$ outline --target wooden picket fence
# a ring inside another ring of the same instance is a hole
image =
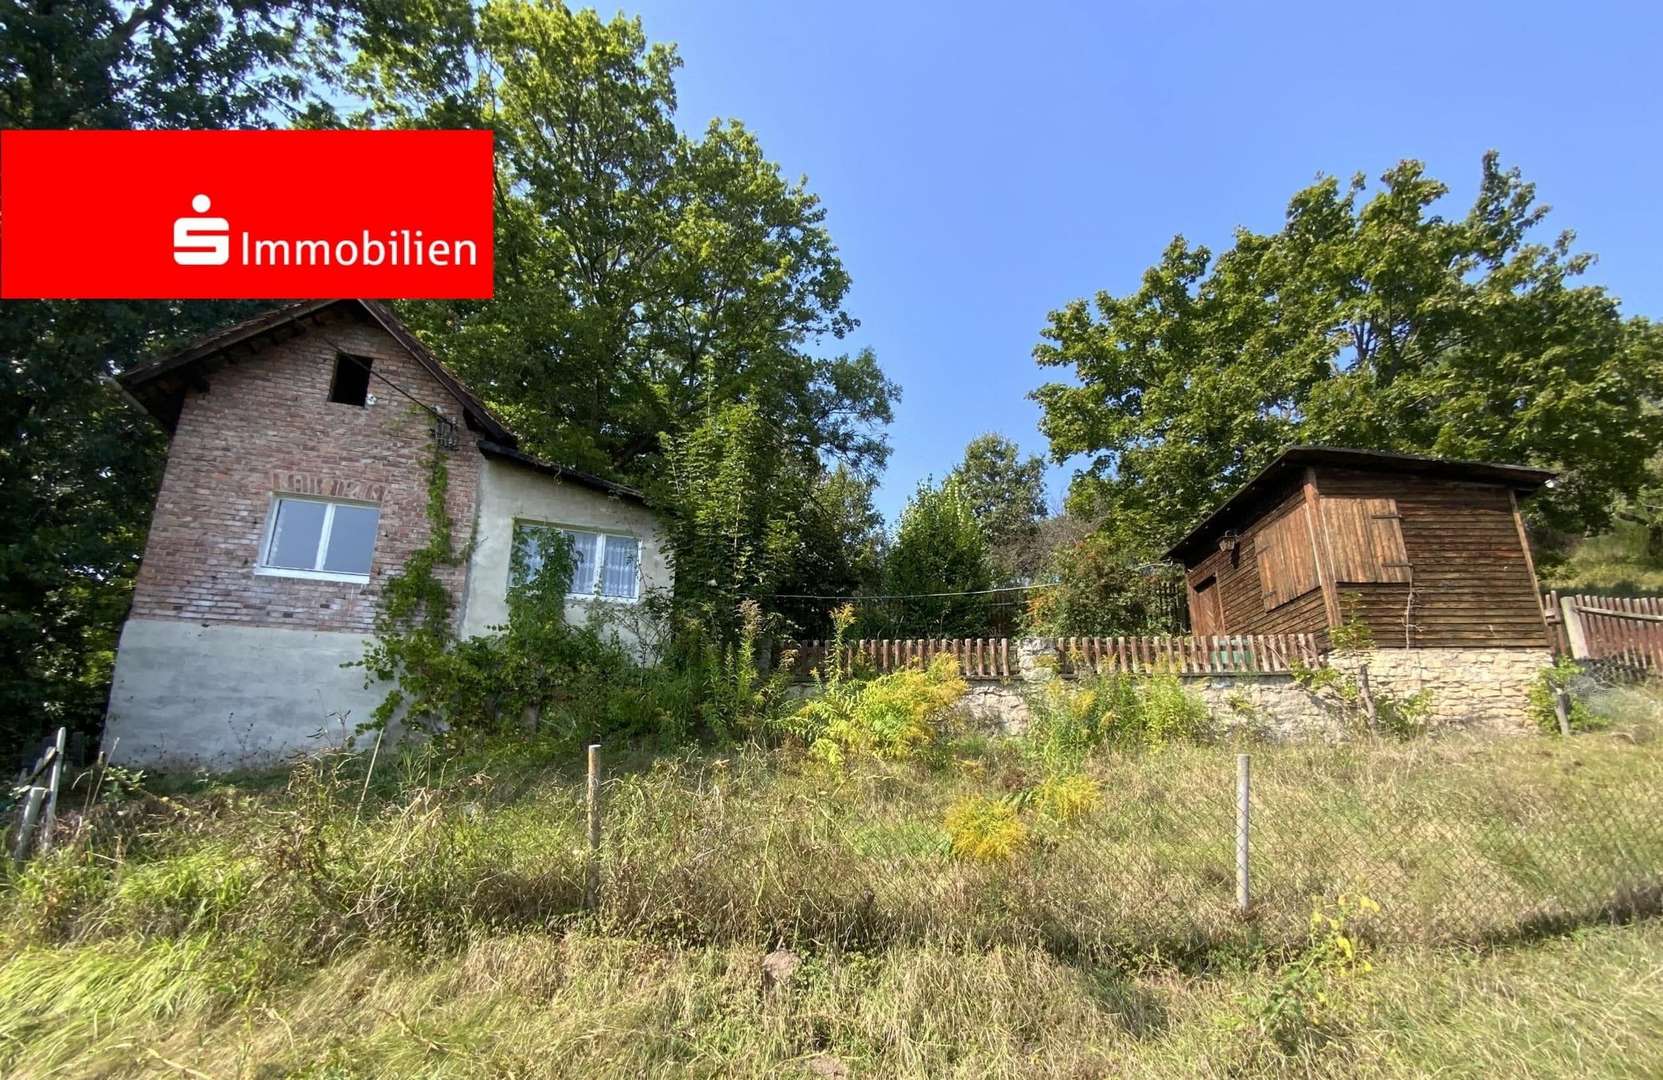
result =
[[[1321,663],[1324,650],[1314,634],[1277,634],[1134,636],[1064,638],[1058,640],[1057,651],[1065,672],[1081,666],[1100,673],[1165,671],[1183,674],[1286,674],[1297,664],[1313,667]]]
[[[1168,671],[1183,674],[1280,674],[1290,672],[1296,663],[1312,666],[1322,663],[1323,649],[1317,637],[1310,634],[1267,634],[1259,635],[1137,635],[1054,638],[1054,655],[1060,671],[1066,674],[1082,669],[1103,672],[1143,672]],[[957,639],[864,639],[844,643],[843,669],[859,668],[883,674],[913,666],[927,665],[937,654],[953,655],[966,679],[1007,679],[1020,676],[1018,646],[1013,638],[961,638]],[[794,671],[804,679],[813,671],[825,672],[833,644],[829,641],[817,639],[785,644],[796,656]]]
[[[935,656],[945,653],[954,657],[966,678],[987,679],[1009,679],[1017,669],[1012,638],[917,639],[863,639],[845,642],[842,667],[846,671],[857,667],[885,674],[912,666],[927,666]],[[794,671],[805,679],[811,671],[826,671],[833,643],[826,640],[815,639],[786,644],[796,655]]]
[[[1543,611],[1555,653],[1649,674],[1663,671],[1663,597],[1647,596],[1617,597],[1580,594],[1572,595],[1551,591],[1543,599]]]

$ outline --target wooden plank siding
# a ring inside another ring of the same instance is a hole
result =
[[[1317,473],[1321,498],[1395,499],[1409,571],[1407,582],[1338,582],[1343,605],[1354,594],[1359,617],[1369,625],[1381,647],[1462,647],[1547,647],[1537,586],[1515,521],[1511,492],[1505,487],[1378,472],[1325,469]]]
[[[1233,526],[1240,533],[1233,549],[1203,552],[1186,570],[1193,611],[1196,585],[1214,577],[1221,623],[1205,627],[1220,633],[1322,633],[1353,612],[1370,627],[1380,647],[1546,647],[1549,642],[1534,573],[1516,513],[1513,492],[1506,486],[1379,470],[1316,467],[1270,491]],[[1301,517],[1311,526],[1306,552],[1288,549]],[[1331,576],[1334,605],[1313,578]]]
[[[1314,577],[1314,558],[1307,543],[1305,561],[1293,565],[1307,567],[1310,575],[1304,579],[1304,588],[1266,610],[1260,567],[1259,548],[1260,536],[1269,530],[1273,538],[1295,524],[1304,529],[1304,494],[1296,483],[1267,512],[1242,529],[1234,551],[1214,551],[1186,573],[1193,602],[1195,586],[1209,577],[1215,577],[1224,624],[1217,630],[1222,633],[1283,634],[1322,633],[1327,626],[1322,592]]]

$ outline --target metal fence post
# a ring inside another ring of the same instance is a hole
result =
[[[599,888],[601,827],[600,786],[600,744],[590,744],[587,749],[587,794],[588,849],[585,872],[585,908],[592,910],[597,906]]]
[[[1249,832],[1250,822],[1250,757],[1246,753],[1237,755],[1236,871],[1236,894],[1238,912],[1245,914],[1249,911],[1251,899],[1250,888]]]
[[[50,769],[44,810],[41,823],[38,846],[41,851],[48,850],[52,845],[55,835],[57,820],[57,806],[64,761],[67,745],[67,728],[60,726],[56,733],[54,747],[55,753]]]

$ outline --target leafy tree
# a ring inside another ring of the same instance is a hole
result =
[[[489,126],[498,147],[497,277],[494,301],[406,305],[411,322],[505,413],[530,446],[560,460],[642,484],[658,473],[668,443],[728,403],[749,402],[781,452],[823,455],[864,471],[881,465],[888,451],[882,433],[895,393],[870,352],[826,358],[810,351],[814,342],[842,338],[856,323],[842,306],[850,282],[824,224],[824,209],[802,181],[787,182],[750,132],[737,122],[713,123],[696,139],[675,128],[674,48],[649,42],[639,21],[526,0],[495,0],[476,10],[463,0],[440,0],[415,34],[392,34],[371,20],[351,80],[370,103],[366,115],[400,124]]]
[[[972,595],[929,595],[975,593],[989,589],[993,583],[993,570],[986,537],[976,520],[973,505],[956,480],[949,478],[938,487],[927,480],[922,482],[904,510],[884,567],[883,587],[886,594],[911,596],[898,616],[888,616],[899,624],[889,632],[936,636],[970,635],[986,627],[987,597]]]
[[[1046,513],[1043,459],[1034,455],[1022,460],[1017,444],[1001,435],[990,433],[974,438],[966,447],[962,462],[949,474],[971,505],[972,512],[987,538],[999,575],[1009,577],[1031,573],[1035,567],[1025,565],[1021,557]]]
[[[1169,541],[1289,442],[1301,441],[1545,465],[1561,470],[1561,480],[1532,505],[1538,520],[1563,529],[1597,529],[1606,523],[1614,500],[1634,490],[1663,425],[1642,403],[1655,398],[1663,375],[1663,335],[1643,319],[1623,320],[1615,300],[1599,287],[1573,284],[1593,258],[1573,251],[1571,233],[1544,244],[1529,238],[1548,212],[1516,169],[1503,169],[1493,153],[1485,156],[1478,194],[1468,214],[1452,219],[1432,211],[1447,189],[1411,160],[1394,167],[1366,202],[1364,180],[1322,179],[1292,197],[1283,230],[1267,235],[1239,229],[1233,247],[1218,257],[1177,237],[1134,293],[1074,302],[1053,313],[1035,357],[1043,367],[1071,366],[1078,382],[1046,384],[1036,392],[1054,458],[1094,455],[1070,492],[1070,507],[1106,517],[1114,534],[1134,546]]]
[[[1026,622],[1027,632],[1044,636],[1084,636],[1178,632],[1178,606],[1184,603],[1182,582],[1171,570],[1139,557],[1134,550],[1111,535],[1097,531],[1056,547],[1047,557],[1042,574],[1049,586],[1030,593]]]
[[[675,128],[675,49],[648,40],[639,21],[529,0],[493,0],[476,9],[463,0],[436,0],[414,21],[395,6],[367,18],[349,82],[366,100],[366,116],[398,125],[490,126],[498,144],[497,275],[494,300],[404,305],[411,324],[504,413],[531,450],[649,488],[676,517],[677,592],[684,603],[732,613],[739,595],[795,582],[859,576],[850,551],[823,543],[829,533],[863,526],[829,520],[826,511],[843,495],[827,464],[842,464],[851,478],[870,476],[889,453],[882,431],[897,393],[869,351],[827,358],[815,349],[856,326],[843,304],[850,282],[824,224],[824,210],[803,181],[786,181],[752,134],[737,122],[713,123],[696,138]]]
[[[125,613],[160,471],[164,441],[151,420],[130,407],[103,379],[210,326],[256,311],[257,304],[7,301],[0,326],[0,515],[0,754],[60,723],[90,734],[101,722],[117,628]],[[305,121],[328,114],[313,95],[313,72],[329,61],[334,37],[351,10],[300,0],[234,0],[216,5],[156,0],[136,5],[90,0],[41,3],[0,0],[0,128],[208,128]]]

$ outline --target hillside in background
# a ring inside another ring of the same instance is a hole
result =
[[[1543,587],[1567,591],[1635,593],[1663,593],[1663,561],[1646,554],[1646,531],[1640,525],[1618,524],[1611,532],[1576,541],[1564,557],[1557,559],[1544,559],[1539,571]]]

